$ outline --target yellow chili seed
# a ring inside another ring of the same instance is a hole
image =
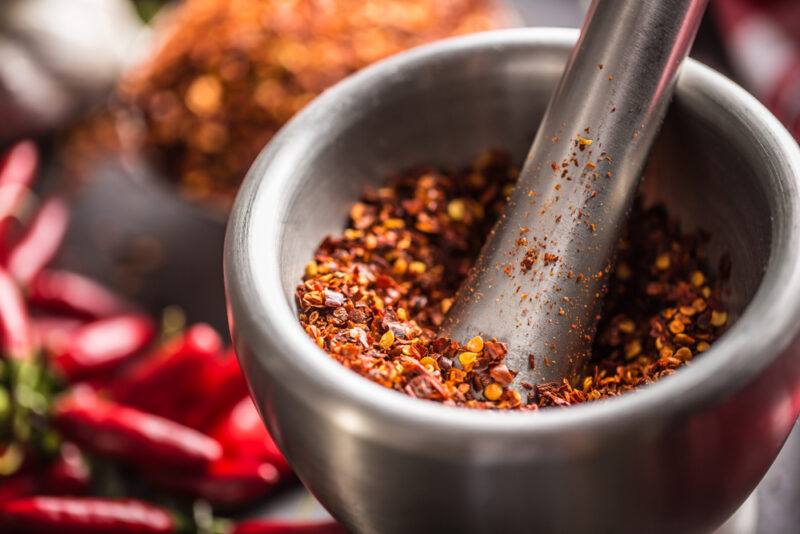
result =
[[[685,331],[685,326],[680,319],[676,318],[670,322],[668,327],[670,331],[674,334],[679,334]]]
[[[685,316],[690,317],[696,314],[697,310],[693,307],[689,306],[682,306],[678,309],[680,313]]]
[[[690,345],[694,343],[695,339],[690,336],[684,333],[680,333],[675,335],[674,339],[676,343],[683,345]]]
[[[460,353],[458,357],[461,364],[465,368],[471,367],[475,362],[478,356],[479,355],[473,352],[467,351]]]
[[[410,272],[417,275],[425,273],[426,269],[425,263],[418,261],[412,261],[408,267]]]
[[[704,341],[702,341],[697,344],[696,349],[697,352],[700,353],[704,352],[710,349],[710,344]]]
[[[625,319],[618,324],[618,328],[620,332],[627,334],[632,334],[635,330],[635,323],[629,319]]]
[[[589,390],[592,387],[593,383],[593,377],[589,376],[588,376],[584,378],[582,385],[582,389],[584,392]]]
[[[402,275],[406,273],[408,269],[408,261],[401,257],[394,262],[392,269],[393,273],[398,275]]]
[[[344,230],[344,235],[345,239],[352,240],[356,240],[361,238],[364,234],[362,230],[358,230],[349,228]]]
[[[476,336],[467,341],[466,347],[470,352],[479,353],[483,350],[484,346],[484,342],[481,336]]]
[[[307,277],[311,278],[317,276],[318,272],[318,266],[316,262],[312,260],[307,263],[305,267],[305,273]]]
[[[383,226],[388,229],[401,229],[405,227],[405,223],[403,219],[397,218],[386,219],[383,223]]]
[[[450,218],[456,221],[462,221],[466,212],[466,206],[464,200],[460,199],[455,199],[448,203],[447,212]]]
[[[437,363],[435,359],[429,356],[426,356],[419,360],[420,364],[427,368],[430,368],[430,370],[434,370],[438,368],[438,367]]]
[[[676,357],[683,361],[687,361],[693,357],[692,351],[686,347],[680,347],[675,353],[675,357]]]
[[[658,256],[655,261],[655,267],[659,270],[663,271],[669,269],[670,265],[670,256],[665,253]]]
[[[442,312],[446,314],[452,306],[454,300],[450,298],[446,298],[441,301],[441,308]]]
[[[397,314],[397,318],[402,321],[408,321],[409,317],[407,312],[404,308],[400,307],[401,308],[398,308],[396,312]]]
[[[379,344],[381,348],[385,350],[389,350],[393,345],[395,340],[395,335],[391,329],[385,332],[381,337]]]
[[[712,310],[711,317],[710,321],[712,326],[717,327],[722,327],[727,323],[728,317],[727,312],[723,311]]]
[[[637,356],[641,353],[642,348],[641,343],[638,339],[634,339],[625,345],[625,355],[626,359],[631,359]]]
[[[705,278],[704,274],[700,271],[692,271],[690,278],[690,282],[696,287],[701,287],[705,282]]]
[[[485,387],[483,393],[485,398],[490,401],[496,401],[502,396],[503,390],[501,386],[494,382]]]
[[[707,307],[707,303],[701,298],[697,298],[692,302],[692,306],[697,312],[701,312],[705,310]]]
[[[711,295],[711,290],[708,286],[704,286],[701,290],[701,293],[704,298],[708,299]]]
[[[674,352],[672,348],[668,347],[662,347],[659,352],[659,356],[662,358],[669,358],[673,356]]]

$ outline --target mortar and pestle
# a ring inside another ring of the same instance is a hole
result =
[[[298,326],[293,293],[303,267],[321,238],[340,229],[350,206],[367,184],[378,185],[381,177],[419,163],[459,167],[489,147],[505,147],[522,162],[579,34],[570,30],[526,29],[481,34],[442,42],[405,53],[367,69],[329,90],[291,121],[261,154],[241,189],[227,231],[225,266],[230,321],[239,357],[265,421],[304,483],[333,515],[354,532],[701,532],[717,527],[741,505],[770,466],[800,412],[800,192],[800,151],[792,138],[761,104],[732,82],[691,59],[684,61],[667,118],[652,148],[641,192],[649,202],[663,202],[686,229],[702,228],[712,236],[706,251],[711,266],[727,255],[732,266],[724,297],[733,324],[708,352],[675,375],[620,397],[580,406],[529,413],[472,411],[413,399],[371,383],[328,358]],[[619,145],[630,163],[616,163],[630,171],[604,205],[617,207],[601,217],[610,227],[601,230],[611,246],[638,176],[635,148]],[[618,20],[602,14],[610,6],[640,4],[598,1],[590,11],[588,29],[631,22],[637,13],[617,11]],[[547,367],[550,377],[566,375],[578,362],[564,349],[558,365]],[[473,309],[487,318],[496,312],[489,299]],[[597,75],[624,77],[610,60]],[[647,138],[659,124],[657,111],[640,135]],[[610,251],[598,248],[590,261],[608,263]],[[445,326],[458,337],[457,322]],[[641,2],[642,14],[656,2]],[[453,308],[459,320],[470,315]],[[593,43],[586,30],[581,43]]]

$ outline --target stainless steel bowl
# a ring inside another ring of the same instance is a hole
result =
[[[338,365],[317,348],[297,324],[293,292],[305,265],[323,235],[341,230],[349,207],[365,185],[378,183],[385,174],[419,162],[456,166],[469,161],[487,147],[505,146],[522,159],[577,34],[570,30],[528,29],[481,34],[442,42],[408,52],[363,71],[325,93],[287,125],[258,158],[240,192],[228,228],[225,261],[230,320],[240,358],[265,420],[304,483],[337,518],[355,532],[693,532],[717,527],[745,500],[776,456],[800,411],[800,210],[800,152],[795,142],[768,111],[736,84],[692,60],[684,66],[670,115],[651,161],[644,187],[647,197],[665,202],[686,228],[701,227],[710,232],[709,261],[712,266],[728,254],[732,268],[725,295],[735,323],[709,351],[675,376],[615,399],[567,409],[552,409],[533,414],[480,412],[428,403],[382,388]]]

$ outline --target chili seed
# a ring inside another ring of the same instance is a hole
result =
[[[670,256],[666,253],[658,256],[655,261],[655,267],[659,270],[664,271],[670,268]]]
[[[503,392],[503,388],[496,383],[491,383],[484,389],[483,393],[485,398],[490,401],[497,401],[501,397]]]
[[[467,350],[474,353],[479,353],[483,351],[484,346],[484,342],[482,336],[475,336],[468,341],[466,345]]]
[[[385,350],[389,350],[393,345],[395,340],[395,336],[392,330],[390,328],[382,335],[379,344],[381,348]]]
[[[717,327],[722,327],[727,323],[728,317],[727,313],[723,311],[712,310],[710,322],[712,326]]]

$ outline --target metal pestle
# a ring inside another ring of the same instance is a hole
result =
[[[545,114],[506,209],[491,234],[443,326],[443,334],[462,342],[479,333],[508,343],[506,362],[509,369],[519,372],[511,386],[523,393],[526,385],[572,378],[588,359],[616,243],[652,145],[670,101],[679,67],[690,50],[708,0],[594,0],[587,14],[581,34]]]

